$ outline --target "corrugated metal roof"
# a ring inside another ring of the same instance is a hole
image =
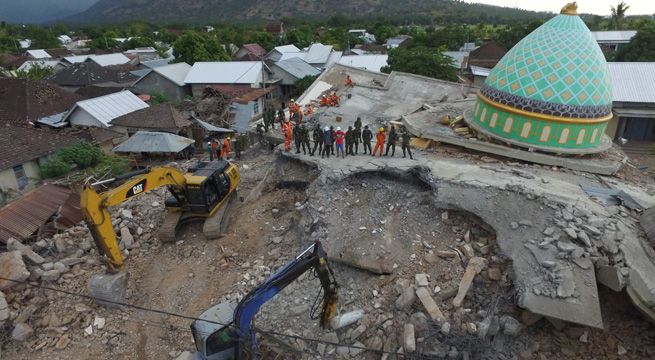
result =
[[[42,49],[37,49],[39,50],[28,50],[27,53],[30,56],[35,59],[39,59],[52,58],[52,56]]]
[[[183,150],[195,142],[195,140],[184,137],[168,133],[160,132],[155,132],[139,131],[130,138],[113,149],[114,152],[139,153],[143,152],[150,153],[177,153]]]
[[[262,75],[262,63],[258,61],[244,61],[242,62],[196,62],[190,70],[185,78],[184,82],[188,84],[254,84],[259,83]]]
[[[171,64],[169,63],[175,59],[173,58],[168,58],[164,59],[161,59],[145,61],[141,61],[141,64],[151,69],[158,67],[165,66]]]
[[[278,46],[274,48],[274,51],[276,51],[282,54],[290,52],[300,52],[300,49],[298,48],[294,45],[291,44],[289,45]]]
[[[283,70],[290,74],[298,79],[303,78],[307,76],[314,76],[320,74],[320,70],[310,65],[302,59],[298,58],[291,58],[274,63]]]
[[[342,56],[340,60],[339,59],[339,64],[345,65],[353,67],[359,68],[371,71],[380,72],[381,68],[387,65],[388,55],[349,55],[347,56]]]
[[[192,115],[193,120],[196,121],[199,126],[206,130],[211,132],[228,133],[233,133],[234,131],[235,130],[218,127],[216,126],[201,120],[196,117]]]
[[[289,52],[283,53],[280,57],[278,61],[282,61],[294,58],[301,58],[304,62],[307,55],[307,53],[302,51],[297,51],[299,52]]]
[[[655,62],[609,62],[608,67],[612,82],[613,100],[615,102],[655,103]]]
[[[483,67],[471,65],[470,67],[471,69],[471,73],[475,76],[481,76],[485,77],[489,76],[491,69],[490,69]]]
[[[598,43],[628,43],[632,37],[636,35],[637,31],[633,30],[624,30],[622,31],[596,31],[592,32],[592,34]]]
[[[0,209],[0,241],[5,242],[11,237],[18,239],[25,239],[35,234],[41,226],[48,222],[50,218],[57,213],[59,209],[69,198],[72,194],[71,190],[67,188],[49,184],[47,184],[29,192],[13,202]],[[68,216],[76,217],[73,210]]]
[[[88,55],[80,55],[78,56],[71,56],[63,57],[65,58],[63,59],[72,64],[79,63],[86,61],[89,57]]]
[[[129,91],[122,91],[116,93],[78,102],[64,120],[67,121],[69,116],[79,107],[83,109],[96,119],[109,128],[111,120],[123,115],[142,109],[149,107],[145,102]]]
[[[307,63],[312,64],[326,64],[334,47],[330,45],[325,45],[317,43],[310,46],[304,59]]]
[[[165,78],[173,82],[179,86],[185,86],[185,79],[189,72],[192,67],[188,64],[183,62],[170,65],[158,67],[154,68],[153,70]]]
[[[28,60],[20,66],[17,70],[22,71],[31,71],[29,70],[33,68],[31,67],[37,66],[43,68],[52,68],[58,64],[59,64],[59,60]]]
[[[469,52],[465,51],[446,51],[441,53],[443,54],[443,55],[451,57],[453,59],[452,66],[458,69],[465,69],[467,66],[466,62],[466,58],[469,56]]]
[[[99,65],[104,67],[105,66],[122,65],[130,62],[130,59],[121,53],[112,53],[114,54],[96,55],[89,58]]]

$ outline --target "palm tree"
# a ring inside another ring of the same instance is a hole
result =
[[[618,4],[616,8],[612,6],[611,9],[611,18],[615,28],[616,29],[620,30],[622,27],[623,20],[625,16],[626,11],[628,10],[630,6],[626,5],[623,1],[619,3]]]

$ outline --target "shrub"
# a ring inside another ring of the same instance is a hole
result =
[[[52,178],[64,175],[70,171],[70,166],[67,162],[63,160],[58,156],[53,156],[49,161],[41,166],[40,169],[41,176],[44,178]]]
[[[112,177],[128,172],[130,169],[130,161],[129,157],[113,154],[109,155],[103,155],[101,162],[92,170],[96,175],[108,173],[107,176]]]
[[[57,155],[65,162],[69,164],[76,164],[78,168],[82,169],[94,166],[99,163],[103,156],[102,151],[96,146],[92,144],[84,142],[66,147],[58,151]]]

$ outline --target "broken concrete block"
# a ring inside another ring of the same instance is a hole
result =
[[[0,279],[0,291],[11,287],[29,278],[31,274],[27,269],[22,259],[21,251],[11,251],[0,254]]]
[[[466,244],[462,246],[461,245],[460,249],[467,259],[470,259],[476,256],[475,255],[473,248],[470,244]]]
[[[599,236],[601,233],[601,231],[597,228],[596,227],[591,225],[584,224],[580,226],[587,232],[593,235],[594,236]]]
[[[429,283],[427,274],[416,274],[415,277],[416,285],[420,287],[423,286],[429,286]]]
[[[582,241],[585,245],[589,249],[592,245],[591,241],[586,232],[584,231],[579,231],[578,234],[578,239]]]
[[[9,319],[10,313],[7,301],[6,300],[4,293],[0,291],[0,327],[2,327],[7,319]]]
[[[573,272],[568,268],[562,268],[558,273],[558,279],[557,296],[561,298],[567,298],[573,295],[576,287],[575,284]]]
[[[619,292],[623,290],[626,284],[626,282],[620,268],[612,266],[602,266],[597,269],[596,274],[596,278],[598,283],[600,283],[617,292]]]
[[[184,351],[178,356],[177,356],[175,360],[191,360],[194,358],[192,353],[188,351]]]
[[[337,316],[332,319],[331,323],[331,327],[336,330],[353,324],[363,317],[365,311],[361,310],[356,310],[340,315],[342,316]]]
[[[500,324],[498,316],[488,316],[481,322],[477,325],[478,331],[477,333],[479,337],[483,339],[487,336],[493,336],[497,335],[500,331]]]
[[[521,331],[522,327],[519,321],[512,317],[507,315],[501,317],[499,321],[501,326],[503,330],[503,333],[507,335],[517,335]]]
[[[556,229],[553,227],[548,226],[543,232],[544,235],[549,236],[553,235]]]
[[[134,244],[134,238],[131,233],[128,227],[126,226],[121,226],[120,231],[121,241],[125,247],[125,248],[129,250],[133,248]]]
[[[445,321],[445,317],[428,291],[425,287],[421,287],[416,290],[416,294],[419,299],[423,305],[431,319],[434,321],[440,322]]]
[[[572,243],[567,241],[558,241],[557,244],[557,248],[561,251],[569,253],[571,253],[577,249],[579,249],[579,247]]]
[[[41,280],[44,281],[55,281],[59,279],[60,273],[58,270],[54,269],[46,271],[44,271],[41,275]]]
[[[401,295],[396,299],[395,305],[398,310],[405,310],[412,306],[416,299],[415,289],[411,286],[404,289]]]
[[[16,341],[21,342],[28,340],[34,333],[34,331],[28,324],[22,323],[17,323],[11,333],[12,338]]]
[[[22,255],[35,264],[43,264],[45,261],[41,256],[32,251],[31,247],[23,244],[13,238],[7,239],[7,250],[12,251],[19,251]]]
[[[437,251],[436,253],[439,257],[446,258],[458,258],[458,256],[457,252],[453,251],[449,251],[448,250],[444,251]]]
[[[577,237],[577,233],[574,229],[570,228],[565,228],[564,231],[568,237],[572,239],[576,239]]]
[[[478,274],[485,268],[487,263],[486,259],[478,257],[474,257],[470,259],[459,286],[458,292],[453,300],[453,304],[456,308],[461,307],[462,303],[472,284],[474,277]]]
[[[527,310],[523,310],[521,315],[521,319],[524,325],[526,326],[530,326],[536,323],[543,318],[543,316],[538,314],[532,313],[531,311]]]
[[[490,280],[494,281],[498,281],[502,279],[502,273],[500,269],[496,267],[492,267],[487,270],[487,275]]]
[[[403,340],[403,348],[406,353],[411,353],[415,351],[416,351],[416,343],[415,336],[414,327],[412,324],[408,323],[404,325]]]

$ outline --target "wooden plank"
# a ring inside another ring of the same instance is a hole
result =
[[[410,142],[410,146],[417,148],[423,149],[424,150],[428,148],[431,144],[433,140],[422,138],[418,138],[414,137],[416,138],[411,138]]]

